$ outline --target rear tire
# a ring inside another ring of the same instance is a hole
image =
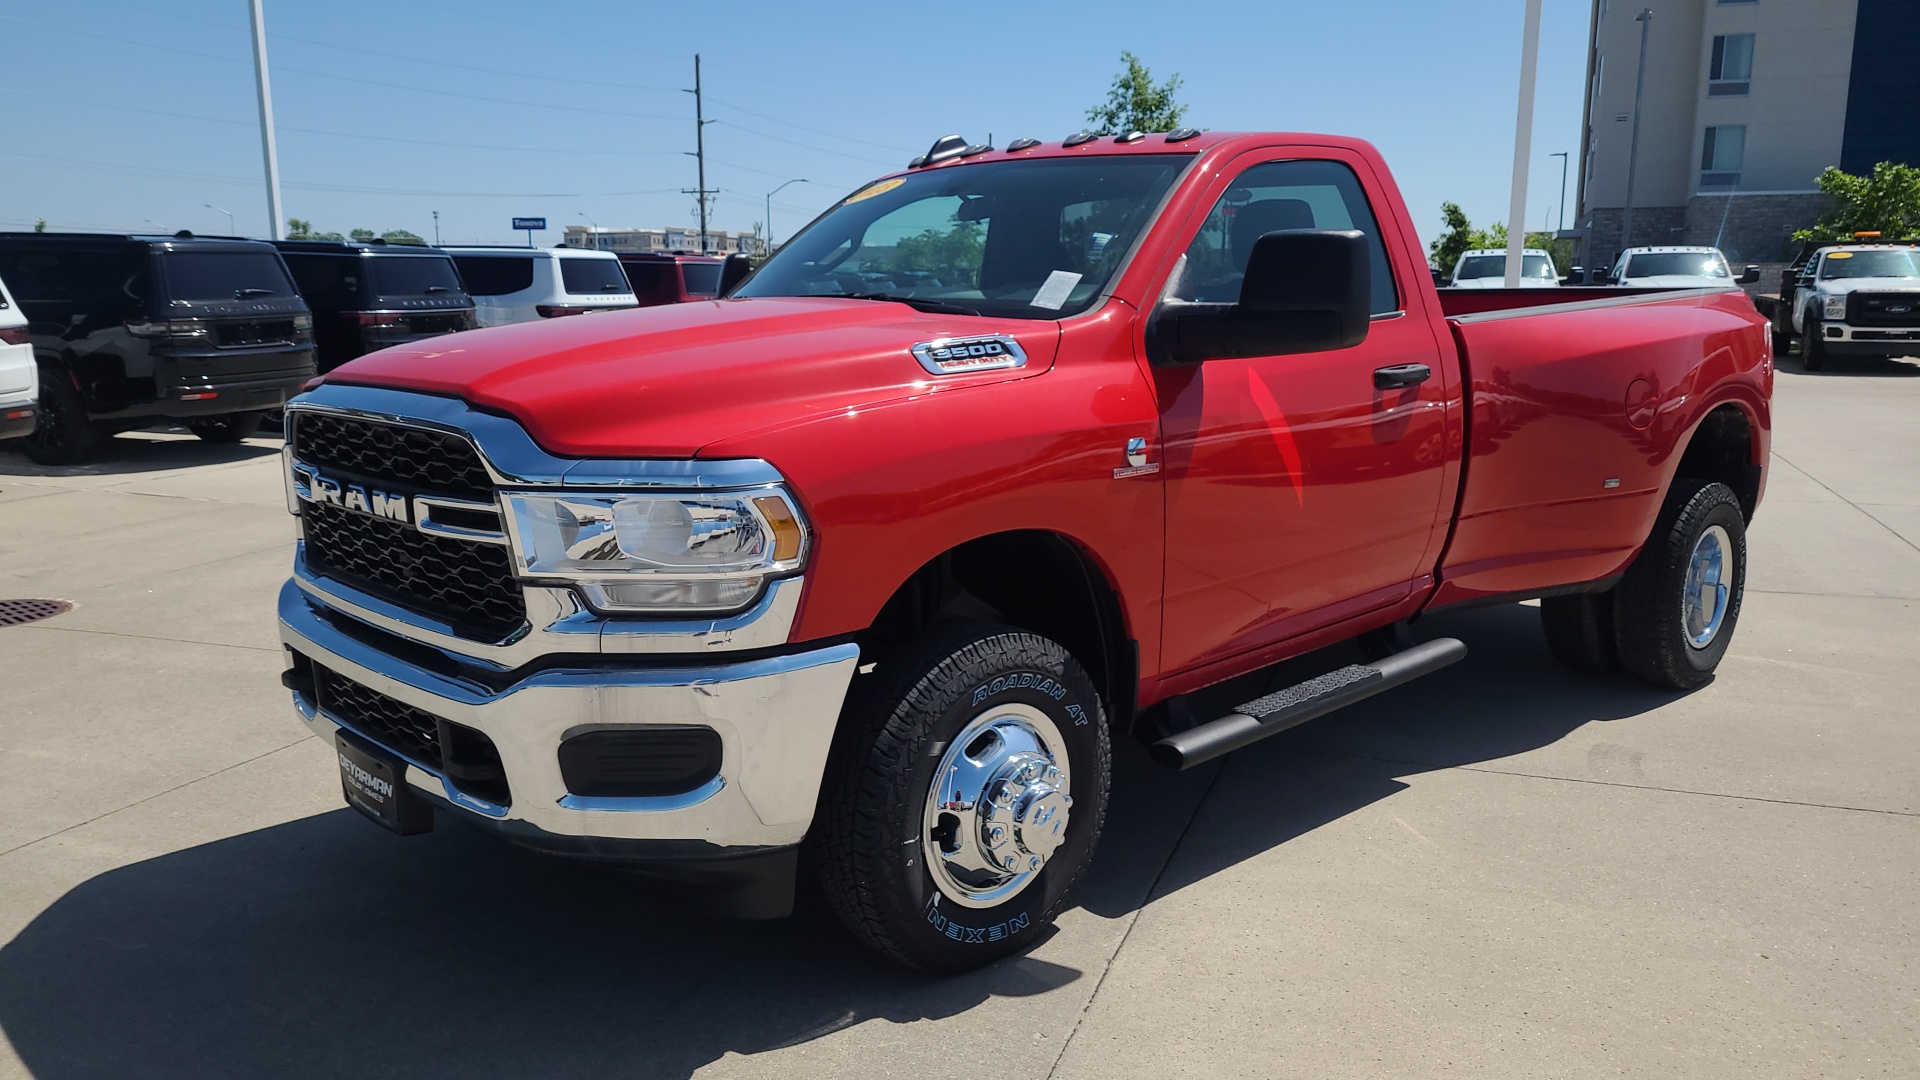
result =
[[[934,631],[882,662],[877,673],[861,677],[851,694],[827,769],[814,833],[821,888],[837,916],[864,944],[901,963],[933,973],[975,969],[1026,948],[1042,937],[1090,861],[1103,822],[1110,768],[1107,722],[1097,694],[1082,668],[1060,645],[1013,627],[956,624]]]
[[[1677,479],[1648,541],[1614,592],[1614,630],[1619,657],[1626,674],[1656,686],[1687,691],[1707,683],[1726,652],[1742,607],[1746,561],[1745,521],[1737,498],[1728,486],[1713,481]]]
[[[260,429],[265,413],[253,411],[189,419],[186,424],[190,431],[203,441],[218,444],[232,444],[240,442],[256,433]]]
[[[1621,674],[1622,666],[1615,638],[1613,590],[1605,592],[1548,597],[1541,601],[1542,626],[1551,652],[1558,661],[1570,669],[1587,674],[1611,676]]]
[[[88,419],[86,402],[65,371],[42,367],[39,372],[40,412],[36,427],[24,440],[24,452],[32,460],[42,465],[57,466],[81,464],[91,459],[110,435],[106,430]]]
[[[1805,371],[1820,371],[1826,367],[1828,358],[1824,345],[1823,328],[1817,320],[1809,320],[1807,330],[1802,341],[1802,366]]]

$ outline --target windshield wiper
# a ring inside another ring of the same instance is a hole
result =
[[[932,313],[978,316],[982,313],[973,308],[945,301],[904,296],[880,292],[860,293],[825,294],[844,298],[890,302],[905,304],[923,312]]]
[[[244,299],[261,296],[270,296],[274,294],[274,290],[266,288],[249,287],[235,290],[234,295],[236,299]]]
[[[430,285],[425,288],[424,292],[427,294],[443,293],[449,291],[448,287],[437,285]]]

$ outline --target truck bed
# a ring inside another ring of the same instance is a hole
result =
[[[1463,367],[1467,404],[1464,469],[1457,519],[1442,560],[1437,603],[1452,603],[1606,579],[1623,571],[1651,527],[1661,499],[1679,464],[1672,452],[1703,419],[1708,389],[1735,383],[1751,429],[1764,439],[1771,374],[1764,337],[1751,331],[1760,318],[1742,290],[1634,290],[1599,288],[1440,292]]]

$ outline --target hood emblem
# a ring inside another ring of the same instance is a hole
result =
[[[937,339],[912,345],[910,352],[927,371],[936,375],[964,374],[976,371],[1020,368],[1026,366],[1026,354],[1016,341],[1005,335]]]

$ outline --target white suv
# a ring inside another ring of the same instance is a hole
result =
[[[28,336],[28,320],[6,290],[4,282],[0,282],[0,439],[18,438],[31,434],[35,427],[39,395],[37,368],[33,349]]]
[[[1454,269],[1451,282],[1452,288],[1504,288],[1506,250],[1476,249],[1462,253]],[[1541,249],[1524,249],[1519,288],[1560,287],[1560,276],[1548,252]]]
[[[452,256],[475,306],[477,323],[482,328],[639,305],[615,253],[565,248],[541,249],[510,247],[447,247],[442,250]]]

